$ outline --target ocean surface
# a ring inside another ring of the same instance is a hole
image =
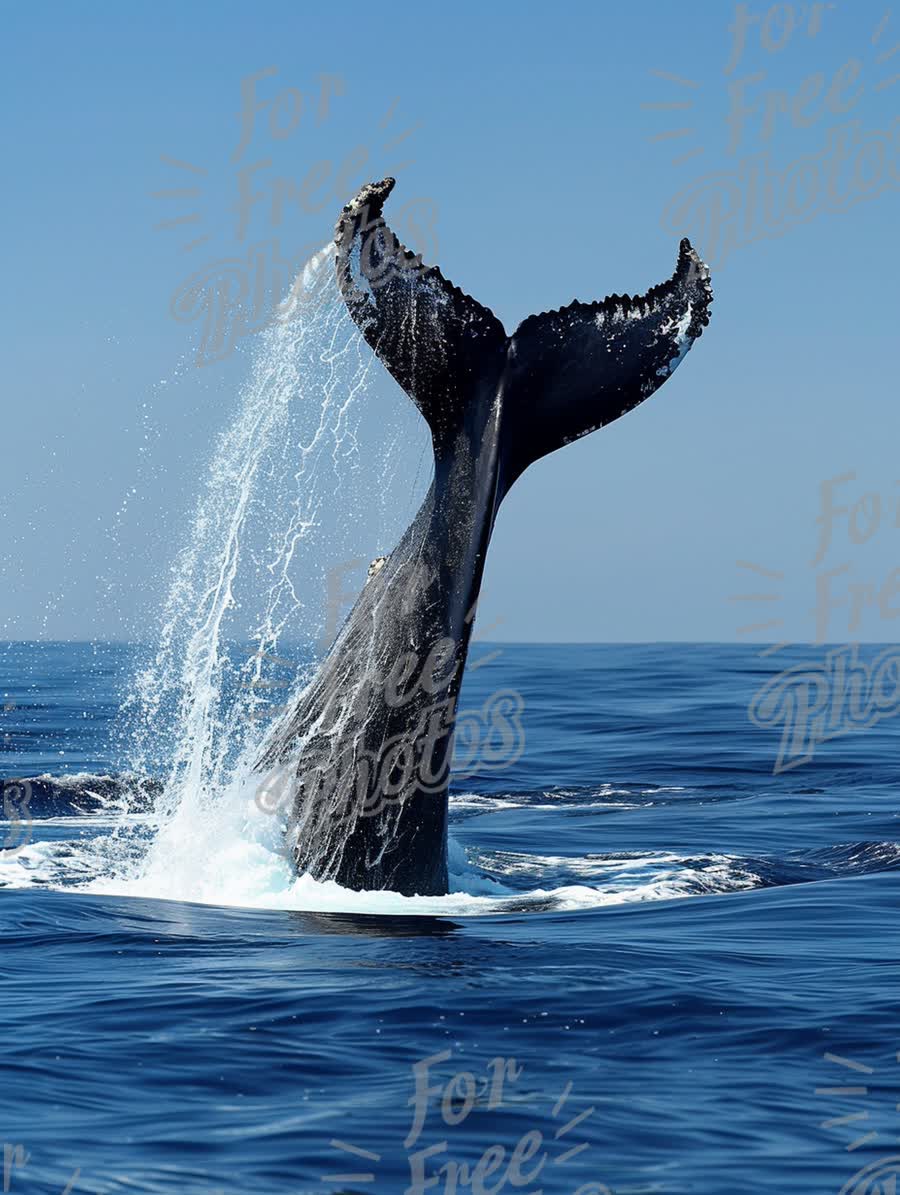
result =
[[[819,667],[826,649],[786,648],[775,654],[719,645],[477,645],[463,692],[465,736],[451,802],[452,894],[441,899],[353,893],[293,876],[279,849],[277,828],[233,777],[217,788],[222,761],[184,756],[178,784],[110,781],[135,763],[121,709],[141,686],[142,648],[108,644],[17,643],[0,647],[0,776],[33,778],[28,786],[5,784],[0,865],[4,1192],[474,1192],[588,1195],[672,1192],[891,1195],[900,1169],[900,935],[900,721],[857,714],[853,732],[810,746],[802,741],[802,686],[771,680],[790,666]],[[171,744],[143,744],[147,776],[171,756]],[[777,771],[784,715],[795,719]]]

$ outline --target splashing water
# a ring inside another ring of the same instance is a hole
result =
[[[355,394],[364,386],[368,365],[359,358],[352,333],[336,302],[322,297],[300,318],[265,330],[234,422],[221,437],[211,463],[205,494],[200,498],[189,540],[173,567],[173,582],[165,607],[159,647],[154,662],[138,678],[134,705],[137,710],[134,764],[138,771],[152,762],[151,742],[160,733],[159,716],[177,694],[176,739],[161,814],[171,814],[188,791],[200,798],[222,785],[229,759],[246,742],[247,712],[252,715],[256,695],[251,687],[249,711],[238,701],[228,717],[222,714],[223,681],[231,662],[223,646],[230,613],[238,607],[236,588],[242,552],[254,555],[255,570],[268,584],[262,616],[249,637],[259,648],[249,667],[258,682],[266,652],[272,652],[292,616],[304,613],[290,574],[299,543],[314,530],[319,500],[314,481],[326,450],[338,462],[349,402],[344,393]],[[320,362],[327,368],[320,395],[321,405],[311,435],[291,435],[297,405],[311,393],[310,376]],[[315,278],[330,256],[327,249],[314,256],[305,268],[315,294]],[[299,466],[289,479],[289,447],[299,441]]]
[[[351,550],[354,500],[362,486],[360,438],[374,356],[362,343],[334,284],[333,247],[328,245],[312,256],[291,294],[300,296],[288,319],[264,331],[234,419],[217,444],[185,548],[177,557],[154,658],[138,677],[123,710],[130,770],[137,774],[166,772],[165,785],[153,811],[154,836],[135,869],[133,841],[115,870],[117,881],[184,899],[223,899],[223,871],[232,871],[222,853],[258,855],[281,884],[291,871],[280,851],[282,824],[255,808],[252,765],[264,734],[270,686],[281,684],[288,700],[306,685],[317,654],[310,646],[322,631],[322,603],[305,595],[312,575],[323,573],[321,557]],[[406,402],[393,420],[381,411],[378,436],[366,437],[367,457],[378,473],[383,523],[395,522],[398,503],[390,501],[401,443],[409,441],[410,404]],[[283,638],[305,643],[305,667],[296,668],[290,684],[265,679],[280,647]],[[242,661],[234,659],[239,637],[253,645]],[[361,475],[356,489],[349,482],[354,473]],[[315,552],[327,536],[327,552]]]

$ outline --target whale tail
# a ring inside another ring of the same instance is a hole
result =
[[[712,293],[709,270],[685,238],[672,277],[641,296],[612,295],[596,303],[573,302],[565,308],[527,317],[510,337],[496,316],[403,246],[382,218],[382,207],[395,182],[389,178],[364,187],[343,211],[336,228],[337,278],[347,309],[375,353],[416,404],[431,428],[436,458],[450,449],[471,405],[503,390],[507,488],[532,462],[620,417],[648,398],[670,376],[709,321]]]

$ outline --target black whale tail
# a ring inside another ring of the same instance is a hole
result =
[[[336,228],[337,279],[349,312],[375,353],[416,404],[431,428],[436,457],[450,450],[472,404],[491,400],[502,387],[507,489],[531,462],[617,419],[654,393],[675,369],[708,322],[712,294],[709,271],[687,240],[683,240],[673,277],[639,297],[612,295],[597,303],[574,302],[559,310],[528,317],[510,337],[496,316],[406,249],[385,223],[381,212],[395,181],[389,178],[364,187],[343,212]]]

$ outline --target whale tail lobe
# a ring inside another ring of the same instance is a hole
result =
[[[612,295],[595,304],[576,301],[564,308],[527,317],[510,337],[496,316],[403,246],[382,218],[382,207],[394,184],[393,178],[366,186],[343,211],[336,230],[337,280],[349,312],[372,349],[418,407],[431,429],[436,457],[450,450],[472,404],[491,400],[503,389],[503,420],[508,486],[534,461],[622,416],[652,395],[672,373],[707,324],[712,296],[709,271],[687,240],[683,240],[673,277],[640,296]]]

